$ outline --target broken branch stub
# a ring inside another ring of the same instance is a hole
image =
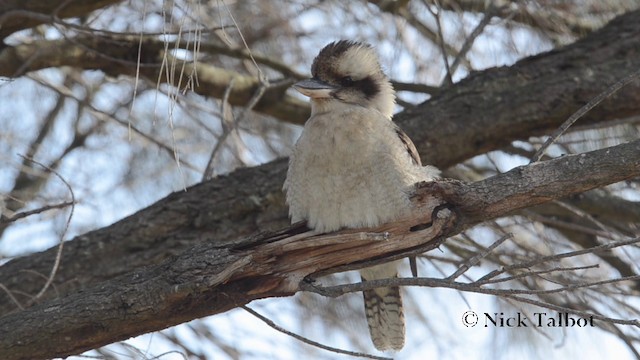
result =
[[[261,269],[253,269],[259,272],[276,276],[283,280],[277,285],[284,294],[299,290],[300,281],[310,275],[319,276],[348,270],[352,270],[405,257],[419,249],[422,252],[436,248],[444,239],[446,234],[455,222],[456,216],[443,199],[424,191],[417,191],[411,199],[414,206],[412,212],[397,220],[374,228],[358,229],[346,229],[330,233],[319,234],[311,232],[289,236],[257,246],[252,252],[256,256],[254,264],[268,265]]]

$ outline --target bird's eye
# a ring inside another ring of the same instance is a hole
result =
[[[341,85],[346,87],[349,86],[353,85],[354,81],[350,76],[347,76],[340,79],[340,81]]]

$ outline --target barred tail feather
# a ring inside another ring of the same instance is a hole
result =
[[[405,324],[403,311],[402,300],[399,287],[387,287],[363,291],[366,318],[371,336],[374,345],[377,349],[382,351],[389,350],[399,350],[404,346],[405,338]]]

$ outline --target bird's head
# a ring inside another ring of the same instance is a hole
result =
[[[391,118],[395,102],[395,92],[387,77],[382,70],[376,53],[370,45],[359,42],[343,40],[328,44],[323,48],[313,62],[311,70],[313,78],[298,82],[294,86],[298,91],[312,99],[313,106],[325,110],[330,110],[335,101],[360,106],[377,110],[385,116]]]

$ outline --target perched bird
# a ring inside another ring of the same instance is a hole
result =
[[[330,232],[345,228],[373,227],[396,219],[408,213],[412,207],[410,200],[414,182],[433,180],[440,172],[432,166],[423,167],[414,144],[408,137],[391,119],[395,103],[395,92],[379,63],[377,55],[369,44],[343,40],[331,43],[322,49],[311,65],[312,78],[295,83],[294,88],[311,99],[311,116],[307,121],[291,156],[284,188],[292,222],[306,220],[309,227],[319,232]],[[372,341],[378,350],[399,350],[404,346],[405,328],[400,288],[376,288],[363,292],[366,316]],[[363,281],[398,277],[397,261],[360,270]]]

